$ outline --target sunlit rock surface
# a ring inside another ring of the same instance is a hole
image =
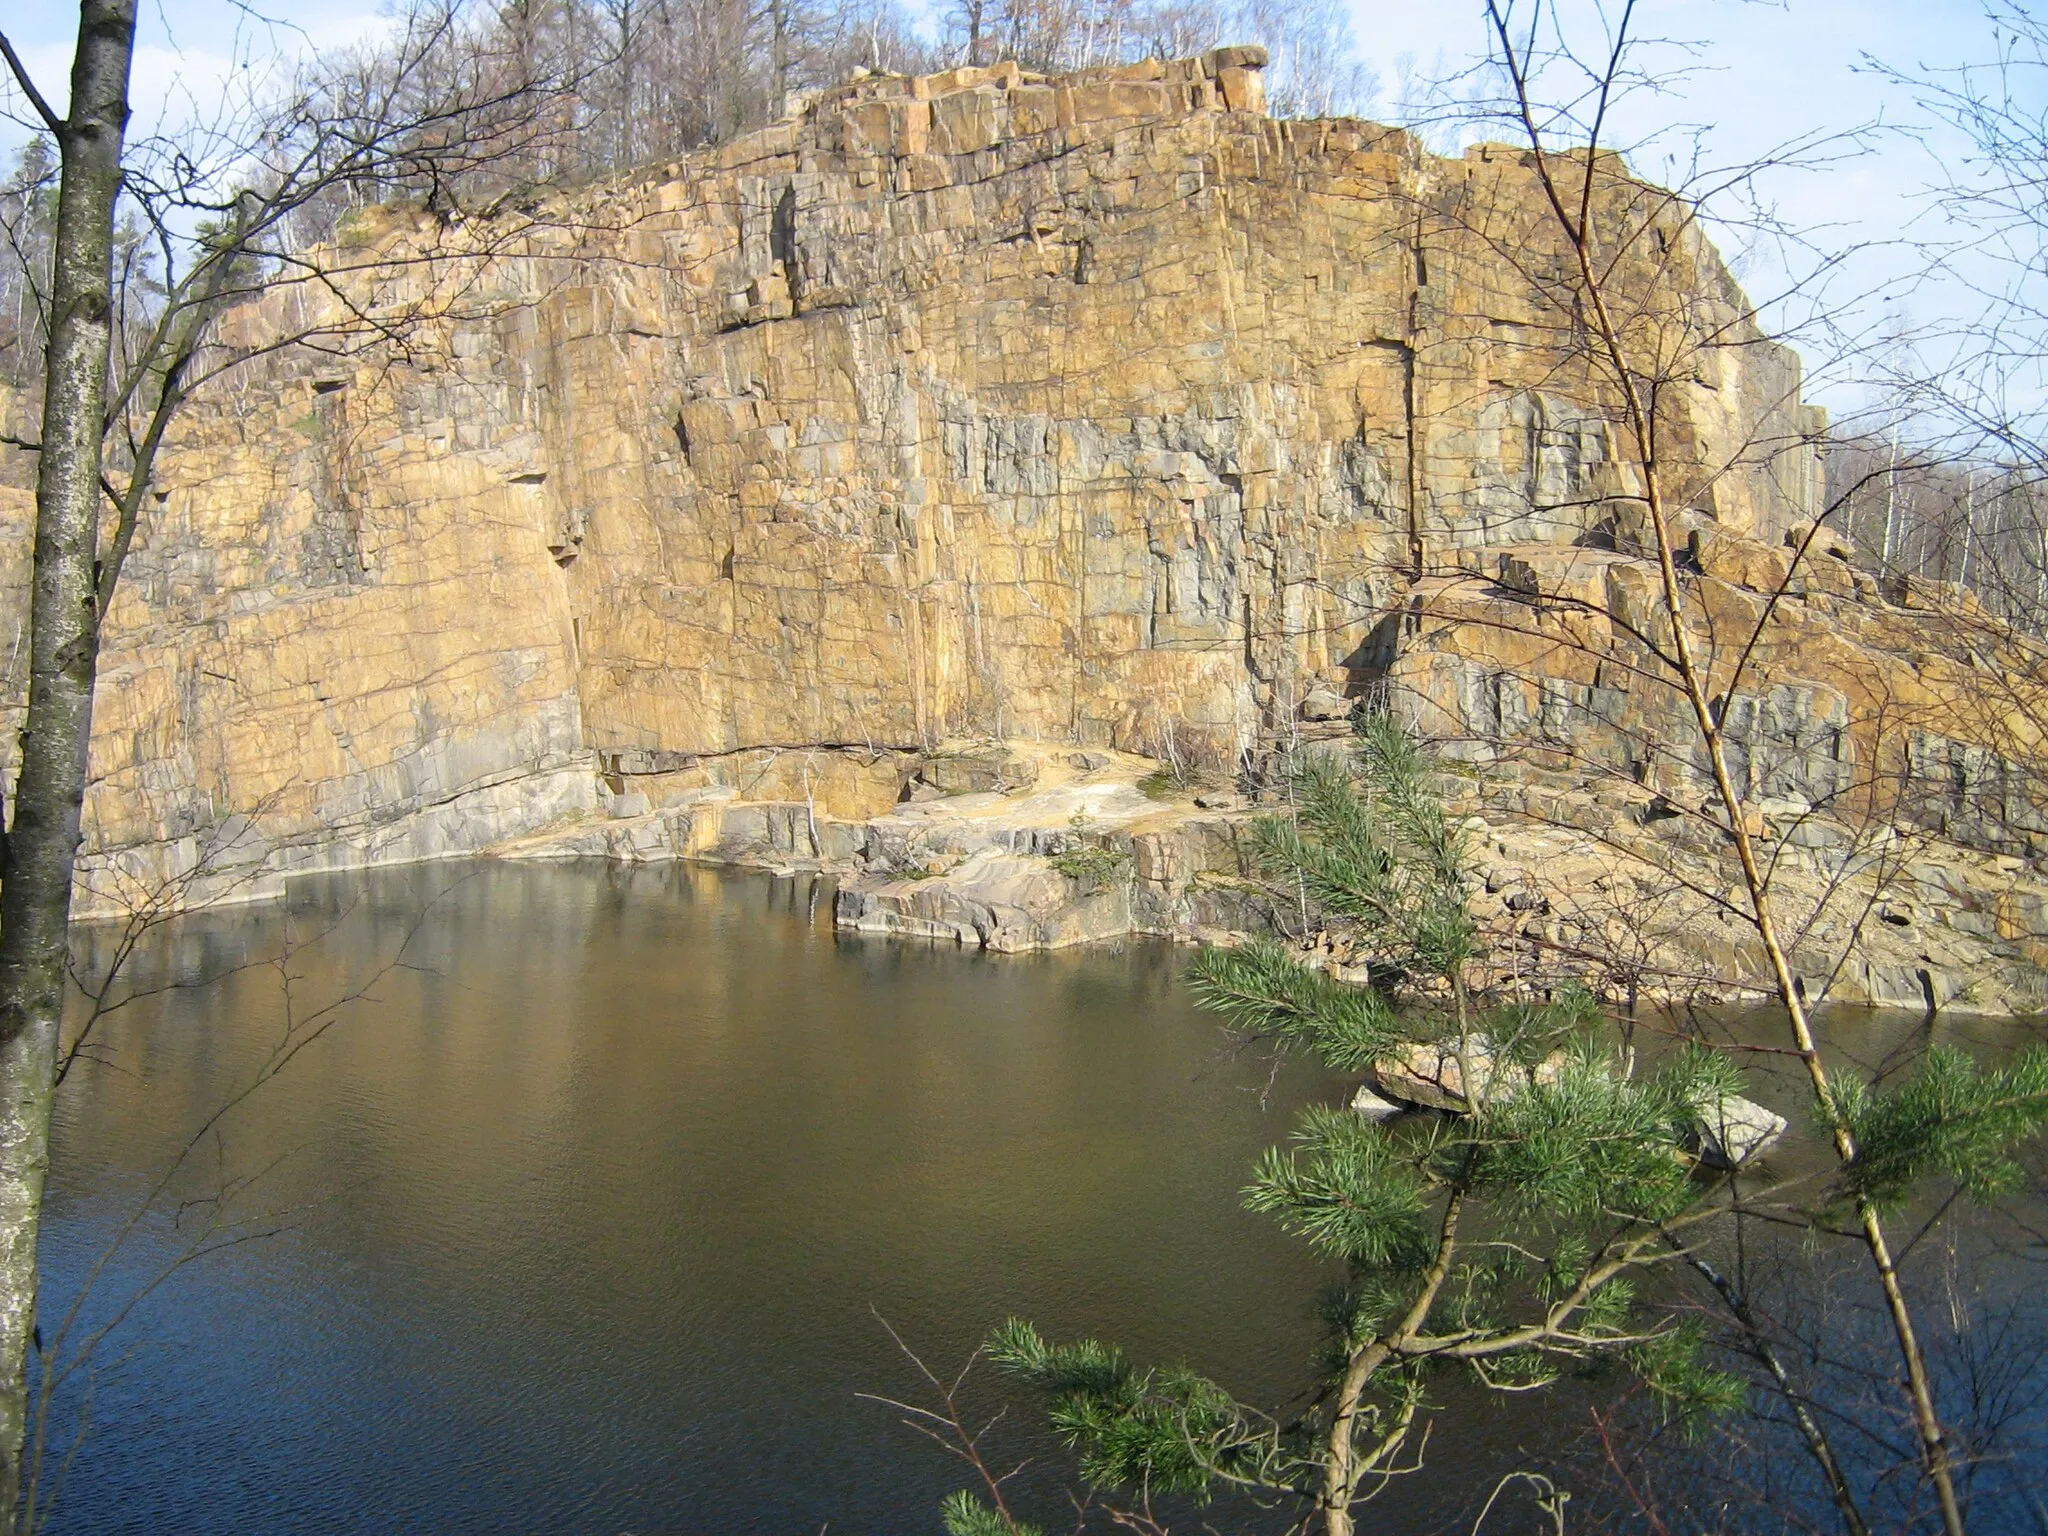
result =
[[[1654,573],[1632,539],[1611,410],[1559,321],[1509,258],[1548,217],[1525,159],[1494,145],[1442,160],[1396,129],[1264,117],[1257,49],[1045,80],[1008,66],[914,79],[874,77],[812,95],[784,121],[681,163],[466,220],[366,209],[318,257],[389,334],[267,351],[206,392],[179,424],[108,628],[87,821],[88,906],[266,893],[291,870],[478,851],[804,860],[857,873],[840,896],[847,925],[1025,949],[1131,931],[1218,933],[1254,920],[1231,776],[1307,739],[1341,737],[1352,708],[1396,699],[1475,770],[1469,799],[1505,865],[1526,857],[1592,879],[1615,845],[1657,836],[1710,863],[1695,766],[1643,752],[1645,734],[1684,726],[1673,696],[1630,681]],[[2047,828],[2022,780],[2027,731],[1955,715],[1943,691],[2000,662],[1823,552],[1784,596],[1785,539],[1819,512],[1818,413],[1800,403],[1796,358],[1758,335],[1712,248],[1675,219],[1658,266],[1628,279],[1721,327],[1724,340],[1664,402],[1689,568],[1731,624],[1776,599],[1791,620],[1752,694],[1737,690],[1747,787],[1818,883],[1842,798],[1896,754],[1936,793],[1865,796],[1858,811],[1939,843],[1917,918],[1886,925],[1853,994],[1913,1002],[1964,963],[1925,935],[1933,913],[1991,913],[1964,935],[1992,965],[2025,969],[2048,893],[2031,876]],[[225,342],[253,348],[344,319],[333,295],[299,286],[226,317]],[[1130,874],[1078,885],[1047,862],[1077,835],[1122,837]],[[1145,800],[1130,754],[1209,774],[1207,796]],[[1703,966],[1754,980],[1754,957],[1687,917],[1674,925]],[[17,617],[9,676],[19,697],[24,539],[0,558]],[[986,847],[935,828],[1005,822]],[[1682,802],[1683,837],[1656,829],[1664,795]],[[24,528],[29,500],[0,490],[0,513]],[[1520,928],[1561,917],[1505,907]]]

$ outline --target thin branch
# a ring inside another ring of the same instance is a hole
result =
[[[59,118],[39,91],[13,44],[4,33],[0,33],[0,56],[4,58],[18,86],[47,129],[61,140],[68,127],[67,123]]]

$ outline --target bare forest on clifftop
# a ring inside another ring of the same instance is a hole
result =
[[[518,121],[519,148],[455,166],[437,155],[399,156],[347,177],[293,215],[276,239],[299,246],[327,236],[348,209],[410,196],[439,207],[572,184],[689,154],[781,117],[803,93],[842,83],[856,71],[910,76],[1010,59],[1028,70],[1052,73],[1191,56],[1223,44],[1258,43],[1272,58],[1269,99],[1276,116],[1321,117],[1363,114],[1377,101],[1378,82],[1351,58],[1346,14],[1333,0],[964,0],[940,11],[936,28],[897,0],[519,0],[496,8],[447,6],[430,58],[410,59],[403,41],[330,54],[303,68],[288,88],[361,113],[366,127],[394,73],[423,101],[465,76],[488,89],[546,80],[545,103],[506,89],[498,117]],[[55,212],[56,157],[40,133],[19,151],[0,188],[0,368],[18,389],[32,384],[39,363],[37,287],[47,281]],[[145,312],[161,238],[189,236],[191,229],[152,231],[131,207],[118,237],[134,304]]]

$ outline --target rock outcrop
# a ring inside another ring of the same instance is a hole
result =
[[[266,839],[383,857],[392,825],[595,753],[614,777],[752,749],[840,743],[919,749],[977,734],[1234,759],[1354,654],[1387,604],[1412,533],[1450,548],[1576,533],[1591,511],[1531,519],[1522,482],[1568,488],[1607,479],[1608,433],[1546,349],[1514,334],[1523,312],[1489,243],[1452,225],[1419,244],[1422,210],[1449,188],[1504,215],[1535,216],[1529,173],[1497,149],[1439,162],[1403,133],[1358,122],[1274,122],[1261,114],[1255,49],[1045,81],[1005,67],[909,80],[874,77],[818,96],[793,117],[682,164],[447,233],[433,214],[368,209],[320,259],[359,274],[357,299],[403,333],[403,344],[288,348],[248,363],[191,409],[163,460],[152,516],[111,623],[92,826],[96,851],[173,849],[232,815],[259,814]],[[1698,437],[1776,414],[1792,439],[1805,427],[1789,353],[1741,352]],[[1721,511],[1732,527],[1770,529],[1811,509],[1811,467],[1727,477]],[[345,319],[313,291],[293,287],[229,318],[223,335],[250,346]],[[549,791],[495,810],[504,831],[560,805]],[[460,841],[454,830],[397,838],[418,853]]]
[[[1502,861],[1588,823],[1650,828],[1658,795],[1694,796],[1685,769],[1640,748],[1670,704],[1629,683],[1626,614],[1646,580],[1626,511],[1630,484],[1601,382],[1509,253],[1547,217],[1528,158],[1492,145],[1443,160],[1395,128],[1264,117],[1257,49],[1045,79],[1007,65],[914,79],[871,77],[808,97],[788,119],[686,161],[463,221],[396,207],[358,212],[315,258],[394,341],[363,337],[333,294],[288,287],[222,322],[226,347],[318,335],[250,358],[192,404],[162,458],[153,507],[109,622],[88,818],[89,900],[105,907],[185,879],[192,900],[266,891],[292,870],[482,850],[803,859],[862,872],[840,898],[848,925],[1024,948],[1118,931],[1213,932],[1244,916],[1233,803],[1167,805],[1079,782],[1133,753],[1218,783],[1395,696],[1481,770],[1469,809],[1519,817]],[[1786,535],[1819,515],[1819,414],[1800,403],[1796,357],[1758,334],[1711,246],[1674,211],[1638,286],[1678,298],[1721,339],[1663,405],[1696,567],[1733,613],[1771,595]],[[1765,691],[1742,697],[1758,802],[1788,827],[1827,824],[1845,783],[1886,756],[1856,713],[1874,686],[1927,701],[1973,663],[1844,563],[1822,556]],[[1896,738],[1950,801],[1910,810],[1895,794],[1872,811],[1992,861],[2042,853],[2018,743],[1943,715]],[[1118,836],[1130,879],[1061,873],[1074,821]],[[2023,918],[1981,935],[1997,965],[2022,964]],[[1002,848],[939,829],[1006,824]],[[0,577],[20,607],[20,539]],[[29,507],[17,488],[0,509],[19,528]]]

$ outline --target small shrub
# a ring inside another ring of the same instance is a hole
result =
[[[1146,775],[1137,782],[1137,788],[1146,798],[1156,801],[1164,801],[1184,792],[1189,787],[1183,777],[1168,767],[1163,767]]]
[[[1130,862],[1129,855],[1122,850],[1101,844],[1085,844],[1051,855],[1049,862],[1059,873],[1092,889],[1111,883],[1121,878]]]
[[[1137,781],[1137,789],[1150,800],[1162,801],[1206,789],[1214,789],[1226,782],[1220,775],[1184,764],[1169,761]]]

